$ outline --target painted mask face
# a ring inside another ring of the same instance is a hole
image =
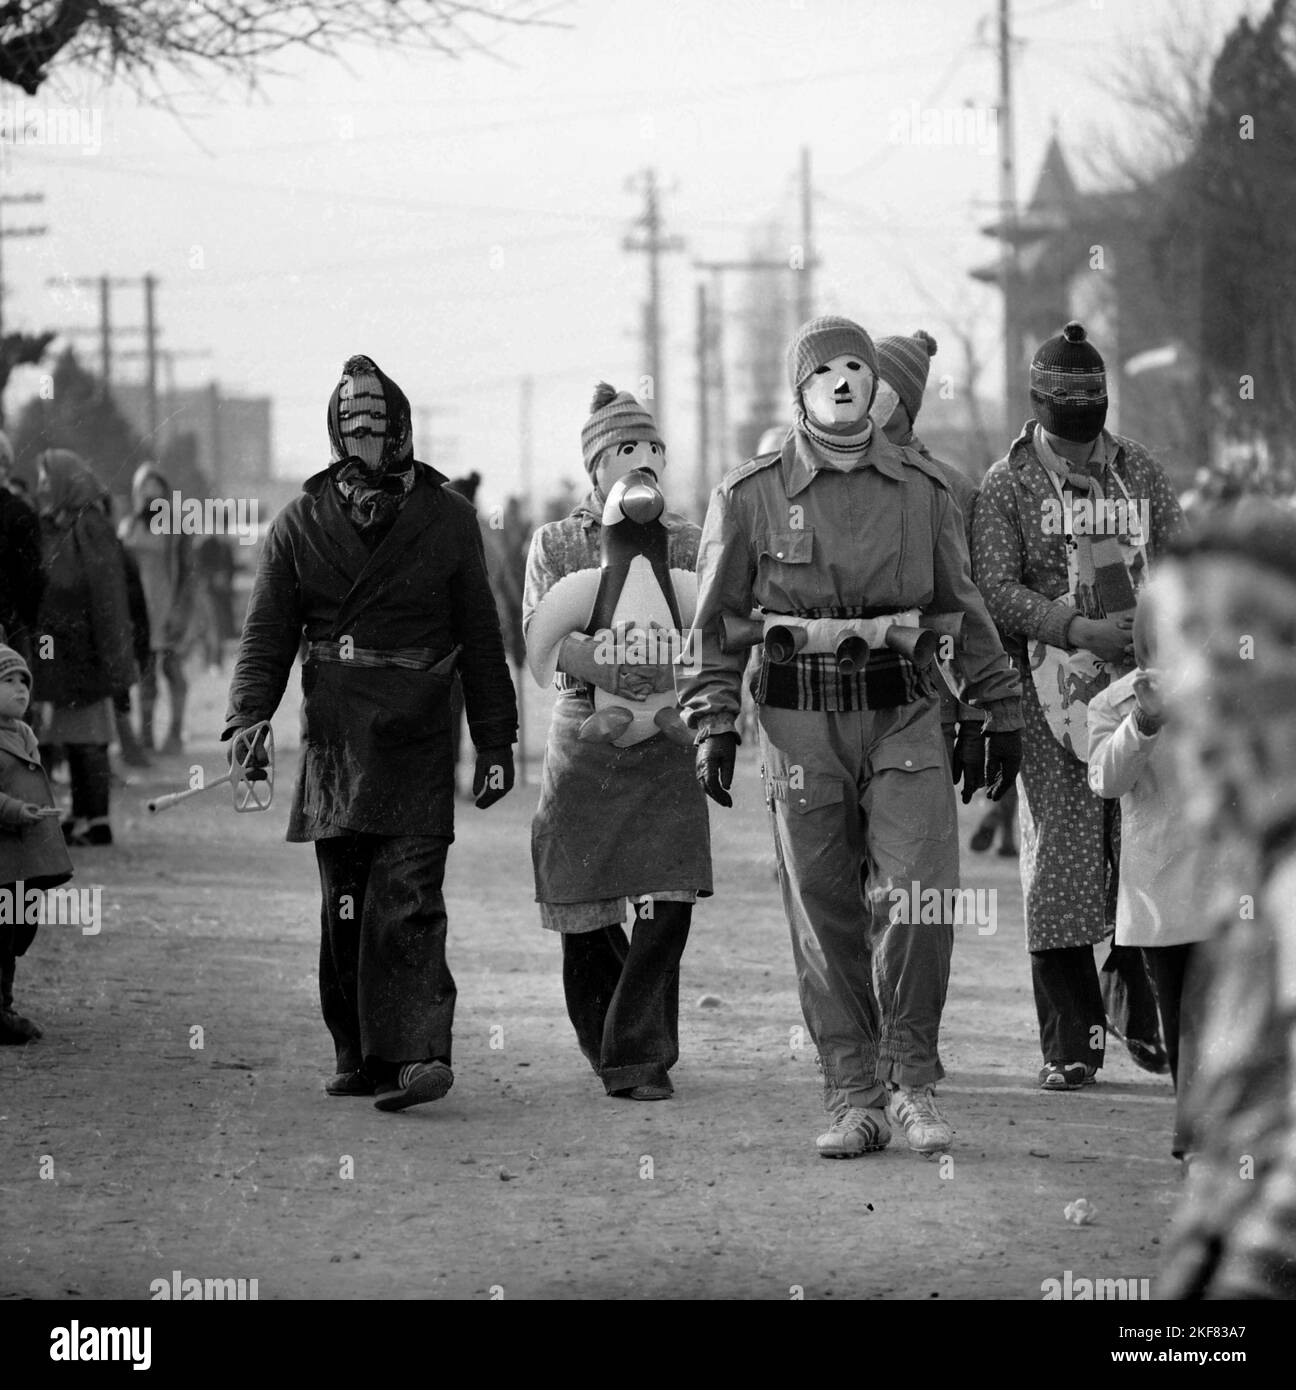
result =
[[[386,404],[380,381],[374,376],[363,373],[344,377],[339,388],[339,430],[344,450],[361,460],[366,471],[376,471],[381,464],[387,429]]]
[[[612,486],[629,472],[640,469],[650,472],[661,483],[666,461],[663,446],[647,441],[621,443],[604,450],[595,467],[595,482],[603,496],[607,497]]]
[[[813,422],[822,426],[845,427],[862,423],[868,413],[874,390],[874,375],[860,357],[850,354],[841,354],[815,370],[802,389],[802,398],[808,415]]]

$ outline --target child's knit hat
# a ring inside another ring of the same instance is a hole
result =
[[[911,337],[896,336],[884,337],[876,343],[879,374],[895,391],[907,410],[911,426],[915,423],[921,407],[929,373],[930,360],[937,350],[936,340],[924,330],[917,330]]]
[[[32,678],[30,670],[25,660],[16,650],[0,642],[0,680],[17,673],[24,678],[30,691],[32,684]]]
[[[859,325],[841,316],[822,316],[806,323],[794,334],[787,351],[787,368],[789,384],[795,397],[815,370],[839,355],[857,354],[876,379],[878,372],[878,362],[875,347],[868,333]]]
[[[591,413],[582,430],[581,439],[584,464],[592,479],[598,459],[604,449],[624,443],[646,442],[655,443],[664,451],[665,447],[652,416],[634,396],[624,391],[617,391],[607,383],[599,382],[591,404]]]

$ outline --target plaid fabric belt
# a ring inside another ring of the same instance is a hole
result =
[[[343,643],[332,641],[312,641],[308,648],[309,656],[318,660],[369,668],[400,668],[412,670],[427,670],[441,659],[433,649],[413,648],[382,650],[354,647],[347,643],[344,653]]]
[[[764,654],[750,685],[755,702],[777,708],[834,712],[850,712],[866,709],[894,708],[927,696],[933,691],[925,676],[899,653],[887,648],[871,649],[864,670],[852,675],[839,674],[833,656],[826,654],[797,655],[789,664],[774,664]],[[836,606],[809,608],[794,615],[807,618],[880,618],[904,612],[894,607]]]

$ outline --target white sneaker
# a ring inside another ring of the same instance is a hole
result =
[[[866,1153],[879,1151],[886,1148],[892,1136],[884,1108],[864,1108],[851,1106],[843,1109],[835,1116],[831,1128],[816,1139],[819,1155],[826,1158],[851,1158]]]
[[[890,1115],[904,1130],[911,1150],[922,1153],[935,1153],[950,1148],[953,1138],[953,1130],[940,1113],[935,1102],[933,1086],[917,1088],[897,1087],[891,1095]]]

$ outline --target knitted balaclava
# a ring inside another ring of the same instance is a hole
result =
[[[389,526],[412,489],[415,477],[410,406],[404,392],[365,355],[351,356],[343,366],[341,379],[330,397],[327,418],[330,446],[330,474],[349,511],[353,524],[362,531]]]
[[[596,468],[605,450],[618,447],[625,443],[656,444],[664,457],[664,444],[652,416],[631,393],[617,390],[605,382],[598,382],[591,404],[591,414],[582,429],[581,440],[584,465],[592,481],[596,481]],[[656,470],[660,472],[660,461]]]
[[[1061,334],[1044,342],[1036,352],[1030,368],[1030,397],[1039,422],[1049,433],[1074,443],[1090,443],[1098,437],[1104,426],[1108,406],[1104,360],[1088,340],[1083,325],[1073,320],[1067,324]]]
[[[17,673],[24,679],[29,691],[32,685],[31,673],[27,663],[20,653],[8,646],[0,642],[0,680]]]
[[[878,340],[876,347],[879,375],[883,384],[890,387],[907,411],[910,425],[914,425],[921,407],[929,373],[930,360],[937,352],[937,341],[925,330],[917,330],[911,337],[891,336]]]

